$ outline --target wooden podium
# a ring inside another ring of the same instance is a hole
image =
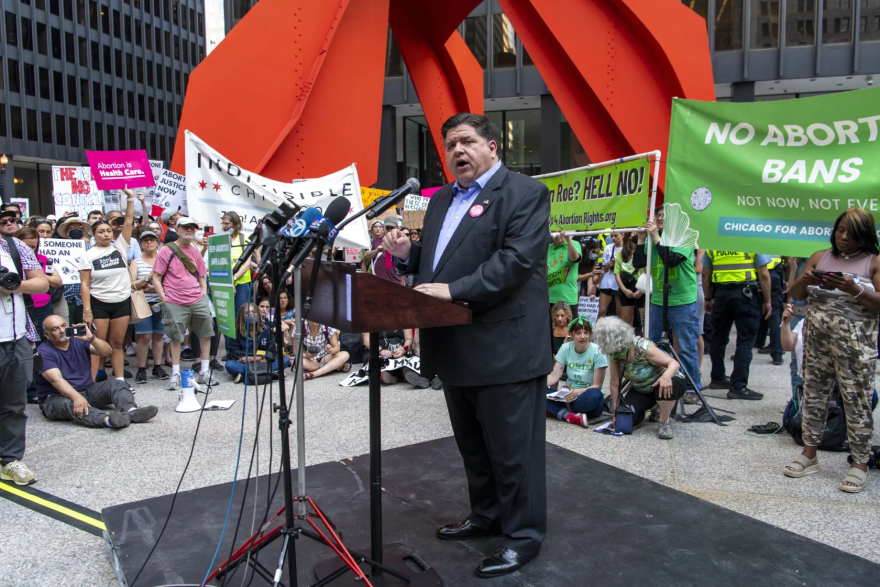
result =
[[[378,332],[392,330],[449,326],[469,324],[472,318],[471,311],[461,304],[446,302],[367,273],[357,272],[354,266],[323,261],[318,270],[318,277],[310,311],[306,317],[309,321],[332,327],[348,333],[369,333],[370,347],[369,370],[369,409],[370,441],[371,559],[376,562],[384,564],[405,574],[412,574],[410,585],[428,584],[437,587],[443,583],[435,573],[411,573],[403,559],[407,557],[406,550],[401,551],[400,545],[389,548],[388,555],[401,560],[385,560],[382,530],[381,443],[381,402],[379,344]],[[331,575],[343,565],[337,558],[319,564],[314,568],[319,581]],[[403,585],[408,584],[373,568],[371,581],[375,585]],[[307,261],[303,268],[303,282],[307,281],[312,271],[312,261]],[[351,575],[345,575],[343,581],[363,584]],[[373,582],[373,577],[382,582]]]

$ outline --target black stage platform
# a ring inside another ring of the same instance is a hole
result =
[[[541,555],[519,573],[490,581],[476,578],[472,569],[501,542],[498,537],[474,539],[463,543],[440,541],[433,534],[439,525],[461,519],[467,512],[467,496],[463,468],[452,437],[383,452],[385,543],[403,543],[413,548],[452,587],[479,585],[581,587],[588,585],[692,585],[795,586],[872,585],[880,576],[880,565],[802,537],[550,444],[547,448],[549,511],[549,531]],[[169,527],[135,587],[201,582],[206,574],[225,518],[231,483],[180,493]],[[309,494],[343,531],[346,546],[369,556],[369,529],[368,454],[343,463],[334,462],[307,467]],[[170,495],[104,509],[103,516],[130,586],[164,522],[171,500]],[[313,565],[332,557],[330,550],[307,539],[296,540],[300,586],[314,582]],[[232,516],[218,561],[227,559],[244,483],[239,481]],[[262,552],[259,561],[274,571],[280,548],[280,540]],[[237,544],[249,534],[252,513],[253,483]],[[266,478],[260,478],[260,504],[266,501]],[[238,587],[243,579],[240,570],[226,584]],[[281,506],[280,487],[271,512]],[[258,575],[250,585],[265,585]]]

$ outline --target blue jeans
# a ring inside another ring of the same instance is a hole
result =
[[[237,360],[231,359],[225,363],[226,371],[232,375],[236,375],[240,374],[246,376],[248,363],[241,363]],[[290,358],[285,356],[283,364],[286,369],[290,363]],[[277,358],[272,365],[272,369],[277,369],[278,365]]]
[[[250,282],[240,284],[235,285],[234,306],[234,315],[237,320],[238,313],[240,308],[247,303],[249,291],[252,297],[254,293],[254,289],[251,288],[257,285]],[[235,339],[228,336],[224,335],[226,349],[229,348]]]
[[[604,397],[600,388],[588,388],[576,398],[574,402],[567,404],[550,400],[546,400],[546,410],[555,416],[560,420],[564,420],[568,412],[585,414],[589,420],[600,416],[602,412],[604,403]],[[553,392],[554,390],[548,388],[548,392]]]
[[[135,335],[156,334],[164,334],[165,330],[162,320],[162,314],[161,309],[157,310],[153,309],[151,317],[138,322],[133,325]]]
[[[692,303],[679,306],[668,306],[668,316],[669,324],[677,340],[682,369],[691,377],[696,384],[701,383],[698,365],[697,348],[699,333],[699,324],[696,303]],[[650,326],[649,339],[655,343],[661,339],[663,311],[661,305],[650,303]]]

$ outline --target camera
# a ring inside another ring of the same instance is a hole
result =
[[[10,291],[17,290],[20,286],[22,281],[20,274],[9,272],[8,268],[4,267],[0,267],[0,287]]]
[[[118,217],[112,222],[117,226],[123,226],[125,222],[125,218],[123,217]]]
[[[67,327],[65,330],[65,335],[68,337],[81,336],[86,334],[86,328],[83,324],[79,326]]]

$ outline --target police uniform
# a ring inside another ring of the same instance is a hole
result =
[[[761,349],[759,354],[770,354],[774,365],[781,365],[783,352],[780,339],[781,317],[783,309],[783,288],[785,273],[785,269],[782,258],[778,256],[772,256],[767,268],[770,274],[771,284],[771,315],[769,319],[762,319],[759,327],[755,344],[755,348]],[[763,348],[769,333],[769,342],[767,347]]]
[[[752,357],[752,349],[761,317],[761,295],[758,283],[758,268],[768,265],[772,261],[769,256],[739,252],[708,250],[703,257],[704,273],[709,270],[711,287],[707,300],[714,302],[712,314],[712,335],[710,345],[710,355],[712,363],[710,387],[716,389],[728,389],[728,399],[760,399],[764,396],[747,388],[749,369]],[[735,322],[737,330],[736,350],[734,357],[734,367],[729,380],[725,374],[725,354],[731,329]]]

